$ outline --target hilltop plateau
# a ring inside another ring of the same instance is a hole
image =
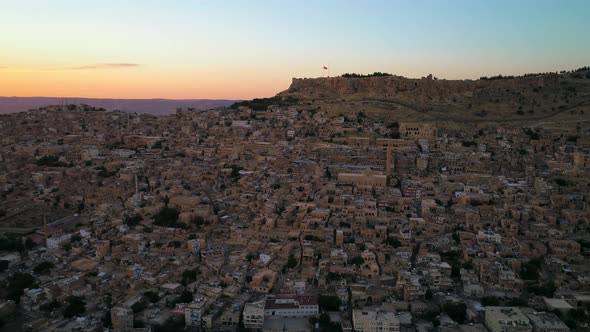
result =
[[[590,69],[585,67],[571,72],[532,74],[517,77],[511,76],[483,77],[477,80],[454,80],[438,79],[431,75],[418,79],[407,78],[393,75],[363,76],[354,74],[346,76],[304,79],[294,78],[289,88],[277,96],[297,101],[301,104],[314,107],[335,115],[361,111],[368,115],[385,120],[393,118],[415,121],[502,123],[513,123],[520,126],[523,122],[551,122],[555,124],[588,121],[590,98]]]

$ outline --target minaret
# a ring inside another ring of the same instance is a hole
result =
[[[392,175],[392,171],[391,152],[391,147],[388,143],[386,151],[386,159],[385,174],[388,178],[389,177]]]

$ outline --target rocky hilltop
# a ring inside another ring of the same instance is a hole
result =
[[[475,80],[455,80],[437,79],[431,75],[418,79],[408,78],[400,76],[311,78],[307,79],[293,78],[290,88],[278,95],[285,97],[292,97],[303,101],[319,103],[348,103],[356,101],[379,103],[381,108],[394,110],[403,107],[422,112],[443,112],[450,116],[484,118],[504,118],[508,115],[517,115],[536,118],[546,117],[557,112],[569,110],[574,107],[584,107],[590,104],[590,72],[587,67],[576,71],[568,72],[527,75],[518,77],[504,77],[500,76]]]
[[[303,98],[326,97],[338,97],[360,95],[369,97],[390,98],[397,98],[417,102],[451,102],[458,97],[471,97],[476,94],[486,91],[512,89],[553,87],[559,84],[560,79],[557,74],[529,77],[491,80],[487,79],[473,80],[443,80],[435,79],[432,75],[419,79],[406,78],[401,76],[369,77],[359,78],[334,77],[305,79],[293,78],[291,85],[286,93],[296,94]]]

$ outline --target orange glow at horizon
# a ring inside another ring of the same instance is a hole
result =
[[[0,12],[0,96],[37,96],[60,97],[204,99],[247,99],[272,96],[288,88],[292,77],[322,77],[326,66],[332,76],[350,72],[360,73],[385,72],[408,77],[434,76],[447,79],[476,79],[481,76],[508,75],[573,69],[588,65],[590,50],[585,31],[590,31],[590,22],[586,14],[590,9],[590,1],[574,0],[566,2],[525,0],[463,1],[450,5],[445,2],[432,0],[417,3],[405,1],[363,1],[342,3],[338,1],[169,1],[5,1]]]
[[[53,97],[75,97],[98,98],[147,99],[157,98],[174,99],[248,99],[271,96],[289,87],[290,79],[279,78],[271,76],[244,72],[238,75],[220,72],[184,72],[176,71],[166,72],[131,68],[127,69],[96,69],[80,70],[68,69],[42,70],[2,68],[0,72],[0,95],[5,96],[28,97],[34,96]]]

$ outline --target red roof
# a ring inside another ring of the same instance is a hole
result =
[[[297,300],[299,301],[300,305],[318,305],[319,301],[318,300],[318,296],[314,295],[310,296],[297,296]]]
[[[39,245],[43,243],[44,243],[45,237],[39,234],[33,234],[28,237],[36,244]]]

